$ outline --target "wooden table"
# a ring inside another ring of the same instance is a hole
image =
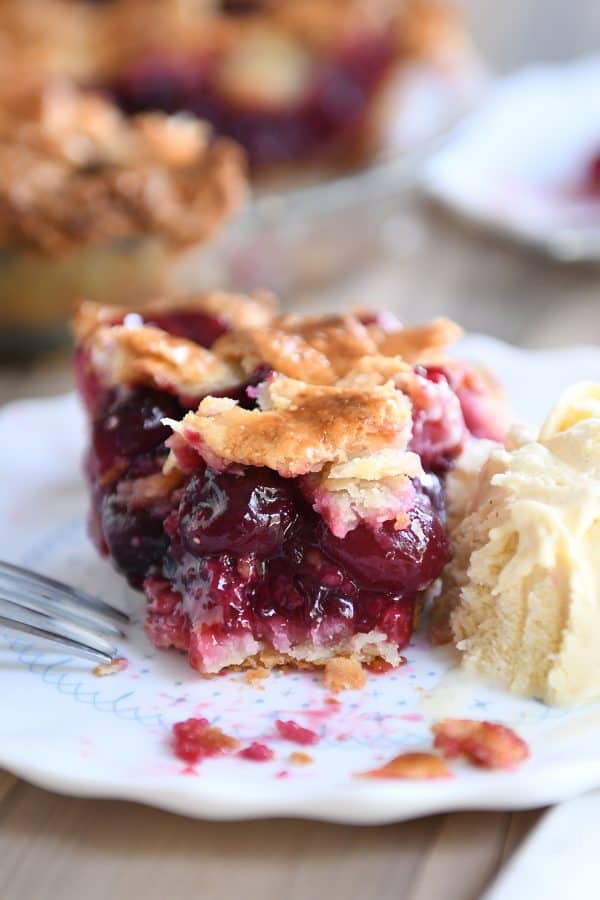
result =
[[[65,798],[43,791],[0,772],[0,899],[5,900],[90,900],[132,898],[152,899],[198,897],[220,900],[241,896],[251,900],[299,900],[307,896],[326,894],[330,900],[360,896],[364,900],[467,900],[478,897],[499,867],[520,843],[540,813],[470,813],[431,817],[410,823],[377,828],[355,828],[285,821],[209,825],[127,803]],[[305,299],[310,306],[336,306],[346,302],[375,303],[394,308],[406,321],[418,321],[443,312],[472,329],[488,332],[522,345],[541,346],[597,341],[600,334],[599,273],[595,269],[557,267],[508,245],[471,233],[435,211],[422,210],[420,216],[401,218],[398,228],[410,228],[411,240],[401,242],[405,249],[332,291]],[[600,36],[600,5],[594,0],[565,4],[563,0],[462,0],[484,49],[500,70],[533,58],[559,58],[598,47]],[[69,370],[60,359],[31,371],[0,374],[0,400],[54,393],[70,386]]]

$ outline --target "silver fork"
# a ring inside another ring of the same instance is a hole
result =
[[[101,600],[95,598],[83,590],[73,588],[61,582],[0,560],[0,627],[32,635],[66,648],[73,654],[108,663],[118,655],[113,640],[126,636],[119,626],[128,622],[130,617]]]

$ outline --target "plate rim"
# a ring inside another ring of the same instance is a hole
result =
[[[302,786],[302,797],[284,794],[278,799],[270,795],[262,799],[255,795],[224,796],[216,790],[212,791],[207,781],[197,782],[193,791],[178,775],[137,777],[128,783],[125,774],[122,778],[71,775],[19,760],[16,745],[14,750],[0,747],[0,765],[15,776],[35,785],[68,796],[114,799],[134,802],[190,817],[216,821],[243,821],[256,819],[289,817],[355,825],[377,825],[403,821],[433,814],[469,810],[514,810],[540,807],[572,797],[600,786],[600,759],[588,759],[584,753],[576,765],[572,761],[544,762],[543,784],[539,778],[528,785],[529,770],[509,774],[491,773],[486,776],[486,786],[483,792],[479,778],[468,782],[456,777],[454,783],[393,782],[360,784],[357,779],[327,788]],[[498,351],[526,358],[545,358],[549,361],[568,356],[579,360],[583,353],[600,361],[600,347],[589,344],[571,345],[566,347],[529,349],[512,345],[493,337],[476,333],[467,335],[463,346],[466,350],[492,346]],[[36,397],[11,401],[0,407],[0,422],[20,407],[28,408],[78,402],[73,391],[49,397]],[[513,788],[506,791],[508,777]]]

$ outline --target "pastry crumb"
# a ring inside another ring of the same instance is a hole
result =
[[[512,729],[498,723],[465,719],[454,719],[448,718],[433,725],[434,745],[445,757],[450,759],[463,756],[472,764],[481,768],[513,770],[530,756],[528,744]]]
[[[398,755],[381,767],[364,772],[358,773],[358,777],[369,778],[394,779],[422,779],[426,780],[452,778],[452,774],[443,761],[439,756],[429,753],[410,752]]]
[[[301,751],[295,751],[290,754],[289,761],[291,764],[300,766],[309,765],[313,763],[314,761],[313,757],[306,753]]]
[[[257,668],[247,670],[245,674],[245,680],[248,685],[256,685],[268,677],[270,673],[268,668],[263,667],[259,667]]]
[[[115,657],[108,663],[103,663],[96,666],[91,670],[93,675],[97,677],[104,677],[116,674],[125,670],[128,666],[128,660],[123,657]]]
[[[324,686],[335,693],[349,689],[360,690],[365,686],[367,677],[359,661],[355,658],[339,657],[335,657],[325,663],[324,672]]]
[[[390,663],[380,657],[375,658],[366,664],[366,669],[372,674],[385,674],[390,671],[401,666],[406,665],[406,657],[401,656],[399,660],[398,666],[394,666]]]
[[[172,725],[173,753],[181,760],[190,764],[198,763],[204,758],[224,755],[239,749],[240,742],[235,738],[223,732],[220,728],[211,726],[206,718],[190,718]]]

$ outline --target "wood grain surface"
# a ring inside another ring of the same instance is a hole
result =
[[[539,813],[467,813],[432,817],[394,826],[363,828],[285,821],[221,824],[201,823],[132,804],[59,797],[0,772],[0,900],[120,900],[124,898],[155,900],[201,897],[205,900],[298,900],[323,896],[331,900],[471,900],[477,898],[536,821]],[[580,342],[598,342],[600,335],[599,273],[597,269],[560,267],[465,228],[433,209],[402,210],[389,236],[389,253],[366,271],[331,290],[302,299],[309,308],[337,307],[349,301],[389,306],[411,323],[441,313],[454,317],[470,329],[484,331],[526,346],[547,346]],[[600,44],[600,4],[594,0],[461,0],[482,50],[497,70],[506,70],[531,59],[557,59],[596,49]],[[59,392],[71,384],[65,361],[55,360],[34,369],[0,373],[0,401]]]

